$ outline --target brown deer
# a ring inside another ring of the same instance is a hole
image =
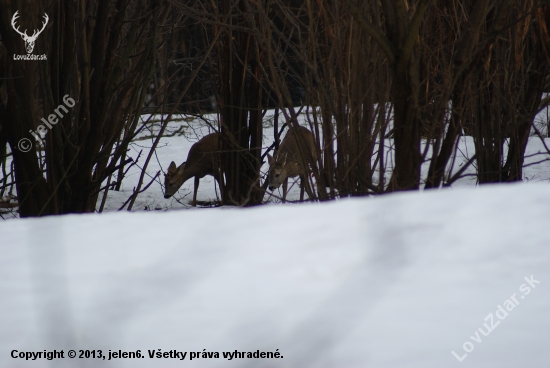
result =
[[[165,176],[165,193],[164,198],[169,198],[176,193],[181,186],[189,179],[194,177],[194,192],[192,205],[196,207],[197,199],[197,193],[200,179],[207,175],[212,175],[216,180],[220,188],[223,186],[220,183],[220,169],[218,153],[219,153],[219,133],[212,133],[205,136],[197,142],[190,148],[186,162],[182,163],[179,167],[172,161]]]
[[[303,201],[304,189],[306,190],[310,199],[314,197],[308,182],[309,164],[313,165],[317,159],[317,153],[315,148],[313,134],[307,129],[303,127],[295,128],[291,127],[275,153],[275,158],[268,154],[268,161],[270,166],[268,175],[269,189],[272,191],[277,188],[282,184],[283,186],[283,202],[285,202],[287,193],[288,183],[288,178],[300,176],[300,200]],[[308,149],[314,162],[309,162],[307,156]],[[301,153],[305,156],[304,158]]]

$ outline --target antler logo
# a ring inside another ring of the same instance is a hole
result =
[[[48,23],[49,19],[48,15],[45,12],[44,16],[44,20],[43,24],[42,29],[38,30],[34,30],[32,36],[27,36],[27,29],[23,32],[19,31],[19,26],[16,27],[16,20],[19,16],[18,15],[18,11],[16,11],[12,18],[11,24],[13,28],[16,32],[20,34],[25,43],[25,48],[28,54],[32,53],[34,48],[36,39],[42,32],[45,28]]]

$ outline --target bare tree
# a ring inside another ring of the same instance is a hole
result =
[[[18,9],[15,3],[1,3],[0,8],[0,34],[4,45],[2,58],[6,72],[7,100],[2,100],[2,129],[12,150],[21,216],[32,216],[73,212],[94,212],[101,183],[117,169],[136,128],[153,70],[156,50],[162,42],[170,7],[158,1],[140,0],[114,0],[110,1],[82,0],[53,2],[35,1],[33,7],[24,1]],[[13,35],[9,20],[17,10],[20,15],[21,28],[34,29],[36,20],[46,12],[49,16],[49,24],[36,41],[35,52],[47,55],[47,61],[14,60],[13,54],[23,54],[23,43]],[[17,144],[24,138],[35,140],[28,132],[46,129],[43,174],[36,145],[28,152],[21,151]],[[47,128],[39,125],[41,118],[46,118],[59,109],[69,97],[76,102],[75,106],[65,106],[57,124]]]

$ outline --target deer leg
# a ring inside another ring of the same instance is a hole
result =
[[[223,188],[220,180],[217,179],[216,182],[218,185],[219,192],[220,194],[220,198],[219,198],[221,202],[223,199]]]
[[[218,188],[220,191],[220,196],[219,198],[223,198],[222,187],[222,185],[220,179],[220,175],[218,171],[219,170],[214,170],[214,172],[212,175],[212,176],[214,179],[214,191],[216,191],[216,199],[218,199],[218,192],[216,190],[216,184],[218,184]]]
[[[283,197],[282,202],[285,203],[286,201],[286,197],[288,185],[288,177],[284,179],[283,186]]]
[[[219,185],[221,201],[223,201],[225,197],[224,196],[224,177],[221,168],[218,169],[219,174],[218,185]]]
[[[305,181],[303,176],[301,174],[300,176],[300,201],[303,201],[304,197],[304,191]],[[309,195],[309,192],[308,193]]]
[[[219,165],[218,161],[215,160],[213,163],[214,168],[214,172],[213,176],[218,185],[219,190],[220,194],[220,199],[222,202],[224,198],[223,195],[223,176],[220,165]]]
[[[216,170],[214,175],[215,177],[215,184],[217,183],[219,190],[220,196],[220,200],[223,199],[222,187],[220,178],[221,176],[218,170]]]
[[[307,176],[305,182],[305,188],[308,194],[309,198],[309,200],[313,200],[314,198],[314,194],[313,189],[310,184],[309,178]]]
[[[197,199],[197,193],[199,185],[199,183],[200,179],[196,176],[195,175],[194,184],[194,192],[192,204],[193,207],[196,207]]]

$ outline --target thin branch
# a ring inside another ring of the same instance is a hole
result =
[[[390,63],[395,63],[397,52],[394,46],[381,29],[368,22],[364,17],[359,7],[351,0],[345,0],[349,7],[349,9],[352,15],[359,24],[378,44],[386,55]]]
[[[149,183],[142,189],[140,191],[136,191],[134,187],[134,191],[130,197],[124,203],[117,211],[121,211],[129,202],[134,200],[134,202],[136,197],[140,194],[147,190],[152,184],[159,175],[160,175],[161,171],[159,170]],[[132,210],[128,207],[128,211]]]

